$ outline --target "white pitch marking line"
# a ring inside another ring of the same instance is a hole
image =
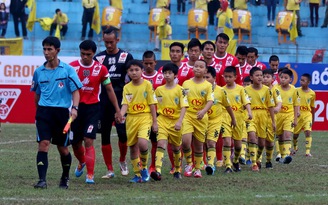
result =
[[[37,141],[35,140],[17,140],[19,141],[14,141],[0,142],[0,145],[13,144],[19,143],[32,142]]]

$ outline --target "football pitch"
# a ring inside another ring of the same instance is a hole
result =
[[[47,176],[48,189],[42,190],[33,188],[33,184],[37,182],[38,178],[36,167],[37,144],[35,140],[36,131],[34,125],[18,124],[2,124],[0,136],[0,204],[125,204],[328,204],[328,161],[327,152],[328,137],[326,132],[313,132],[312,158],[305,158],[305,140],[304,134],[300,134],[299,145],[299,150],[290,165],[279,164],[274,162],[272,171],[262,168],[259,173],[255,173],[247,166],[241,166],[242,172],[238,173],[224,174],[224,167],[217,170],[214,176],[209,176],[203,171],[203,178],[198,179],[184,177],[180,180],[175,180],[169,173],[169,162],[166,152],[162,173],[162,181],[157,182],[153,181],[140,184],[132,184],[127,181],[133,177],[131,164],[129,164],[130,172],[129,177],[122,177],[119,171],[117,137],[114,131],[112,139],[113,161],[116,176],[112,179],[100,179],[106,172],[101,152],[100,137],[95,141],[96,155],[95,180],[96,184],[92,185],[85,184],[85,173],[79,178],[75,178],[74,171],[77,161],[70,147],[73,160],[70,176],[70,185],[68,190],[63,190],[58,188],[59,179],[61,175],[61,167],[59,155],[55,146],[51,146],[49,154],[49,166]],[[265,167],[264,161],[261,167]]]

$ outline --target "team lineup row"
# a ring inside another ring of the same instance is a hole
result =
[[[116,127],[119,138],[120,162],[121,175],[129,175],[126,159],[127,147],[129,147],[134,176],[130,181],[136,183],[149,181],[149,174],[155,180],[161,180],[161,170],[164,153],[167,148],[172,166],[172,174],[176,179],[181,179],[181,158],[183,153],[186,162],[183,175],[187,177],[193,176],[197,178],[202,177],[201,168],[205,164],[206,174],[211,175],[215,172],[215,157],[221,165],[223,156],[226,169],[225,173],[240,171],[239,162],[245,162],[245,145],[248,144],[248,151],[253,171],[259,171],[262,152],[266,147],[266,167],[270,168],[274,144],[274,130],[279,138],[279,147],[282,163],[290,163],[292,159],[290,155],[292,132],[305,128],[307,140],[311,137],[312,114],[315,95],[309,87],[310,76],[305,74],[301,79],[301,89],[290,85],[292,73],[288,68],[281,69],[280,78],[276,78],[280,60],[276,55],[270,58],[271,69],[265,69],[265,65],[256,61],[257,49],[243,46],[237,48],[236,57],[226,52],[230,39],[224,32],[217,36],[215,44],[210,41],[201,44],[198,39],[192,39],[187,47],[188,59],[182,60],[184,45],[176,41],[170,45],[171,63],[166,64],[157,71],[154,69],[156,64],[155,54],[151,51],[145,51],[142,62],[133,59],[131,54],[116,47],[119,40],[116,30],[108,29],[102,34],[106,50],[95,55],[97,48],[93,41],[87,40],[80,44],[81,59],[67,65],[59,60],[60,42],[56,37],[48,37],[42,42],[46,63],[35,71],[31,90],[35,91],[37,111],[36,120],[39,146],[37,156],[37,164],[39,180],[34,188],[47,188],[46,177],[48,159],[47,152],[51,143],[56,145],[61,156],[63,171],[59,186],[68,189],[69,174],[72,158],[68,149],[69,141],[79,162],[74,174],[78,177],[82,175],[85,166],[87,170],[86,183],[94,184],[95,150],[93,144],[96,135],[99,118],[101,123],[102,152],[108,171],[102,178],[110,178],[115,177],[112,162],[112,149],[110,141],[111,124],[116,120]],[[70,134],[61,133],[70,115],[73,119]],[[151,164],[148,171],[148,139],[152,141],[151,156]],[[249,78],[253,83],[245,88],[240,85]],[[253,60],[254,65],[246,64],[246,57]],[[231,146],[234,146],[234,156],[231,163]],[[206,155],[203,161],[204,143],[206,148]],[[296,151],[297,136],[293,142]]]

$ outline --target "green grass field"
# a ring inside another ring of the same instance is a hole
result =
[[[305,152],[304,135],[300,135],[299,151],[293,159],[292,163],[288,165],[274,163],[274,170],[263,169],[258,173],[253,173],[248,166],[242,166],[242,173],[223,174],[224,168],[217,171],[214,176],[207,176],[203,171],[203,179],[187,178],[177,181],[169,173],[169,166],[167,154],[162,173],[162,181],[158,182],[153,181],[141,184],[131,184],[127,181],[133,176],[125,177],[120,175],[118,160],[117,137],[112,137],[114,161],[115,178],[106,180],[100,178],[106,171],[101,153],[100,144],[100,139],[96,140],[97,159],[95,173],[95,185],[85,185],[85,174],[80,178],[75,178],[74,171],[77,161],[74,157],[71,172],[70,186],[68,190],[62,190],[57,187],[61,173],[60,159],[56,147],[52,146],[49,155],[49,167],[47,176],[48,190],[34,190],[33,185],[38,179],[35,160],[37,151],[37,144],[35,140],[35,126],[22,124],[2,124],[2,131],[0,135],[0,204],[226,204],[230,203],[237,204],[328,204],[328,166],[327,147],[328,141],[327,134],[323,132],[313,132],[312,159],[304,156]]]

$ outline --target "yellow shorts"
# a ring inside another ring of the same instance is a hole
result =
[[[278,113],[276,116],[277,121],[276,122],[276,134],[278,135],[282,135],[284,131],[287,131],[294,132],[293,121],[294,123],[294,112],[289,112],[291,113]]]
[[[271,117],[269,113],[267,116],[267,125],[266,140],[270,142],[274,142],[275,134],[273,130]],[[276,114],[275,116],[275,121],[277,121]]]
[[[267,111],[265,110],[252,110],[253,119],[249,121],[247,121],[248,126],[247,127],[247,132],[255,132],[258,137],[262,138],[266,138],[266,133],[268,121],[267,118]],[[270,120],[271,121],[271,117]],[[269,123],[271,124],[273,123]]]
[[[308,112],[301,112],[299,117],[298,120],[297,126],[295,128],[294,132],[295,134],[299,134],[302,130],[303,129],[305,131],[312,131],[312,113]]]
[[[243,132],[245,120],[244,121],[245,115],[242,113],[238,112],[234,112],[235,117],[236,121],[236,125],[233,129],[231,126],[231,119],[228,113],[226,113],[223,115],[222,116],[223,120],[222,123],[223,131],[222,136],[223,138],[227,137],[231,137],[235,140],[242,140],[243,136]]]
[[[217,117],[209,119],[208,122],[208,127],[206,136],[206,140],[209,140],[217,142],[221,129],[222,123],[222,118],[221,116],[217,116]]]
[[[175,125],[178,120],[179,119],[175,119],[173,120],[168,118],[161,115],[159,115],[157,119],[158,123],[158,130],[157,141],[162,140],[167,140],[168,142],[169,143],[175,146],[180,146],[182,142],[182,139],[181,130],[179,131],[175,130]]]
[[[244,121],[243,126],[243,130],[242,139],[246,139],[247,141],[248,138],[246,126],[246,121]]]
[[[208,117],[206,113],[203,118],[204,119],[198,120],[196,115],[193,113],[186,112],[185,116],[183,120],[182,135],[190,133],[192,133],[193,137],[195,137],[198,141],[203,142],[205,142],[205,136],[208,125]]]
[[[142,138],[148,140],[149,140],[149,137],[151,129],[152,121],[152,117],[150,113],[142,113],[138,114],[128,114],[126,118],[126,122],[127,142],[127,146],[132,146],[134,145],[138,142],[138,138]]]

